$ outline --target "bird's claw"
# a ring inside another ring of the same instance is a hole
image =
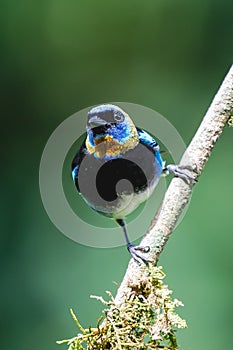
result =
[[[196,175],[198,174],[195,166],[191,165],[179,165],[171,164],[166,166],[166,171],[167,169],[168,173],[172,174],[176,177],[178,177],[183,180],[188,184],[191,184],[197,182],[197,177]]]
[[[142,247],[144,246],[134,246],[134,249],[140,251],[144,253],[148,253],[150,251],[150,247],[148,246]]]
[[[142,254],[140,253],[148,253],[150,251],[150,247],[148,246],[142,247],[144,246],[135,246],[132,244],[128,244],[127,247],[128,250],[135,261],[140,264],[141,262],[142,261],[147,264],[150,262],[151,262],[151,260],[147,258]]]

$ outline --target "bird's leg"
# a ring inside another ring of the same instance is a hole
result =
[[[185,181],[188,184],[190,184],[197,181],[195,174],[197,174],[195,167],[191,165],[180,165],[170,164],[166,166],[165,166],[163,170],[163,173],[168,174],[166,173],[172,174],[176,177],[178,177]]]
[[[137,246],[133,245],[130,241],[127,233],[126,224],[124,220],[122,219],[117,219],[116,222],[122,227],[124,234],[126,240],[127,248],[131,255],[134,259],[136,261],[139,263],[142,261],[147,264],[147,263],[152,262],[142,254],[140,253],[147,253],[150,251],[150,247],[148,246],[145,247],[141,246]]]

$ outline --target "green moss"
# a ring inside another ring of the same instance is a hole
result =
[[[106,301],[101,297],[93,297],[99,300],[107,307],[103,311],[105,318],[102,322],[102,317],[99,319],[95,328],[84,329],[76,317],[71,309],[72,316],[79,330],[78,335],[71,339],[59,341],[59,344],[67,343],[68,350],[91,349],[154,349],[177,349],[176,332],[176,328],[186,328],[186,323],[175,311],[175,307],[184,305],[179,301],[171,297],[172,292],[163,282],[165,275],[161,267],[157,267],[149,266],[142,278],[131,282],[123,303],[119,305],[115,303],[114,299],[110,292],[107,292],[110,301]]]

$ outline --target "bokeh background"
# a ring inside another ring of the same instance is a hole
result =
[[[80,245],[68,239],[57,230],[50,221],[41,202],[38,183],[38,172],[41,155],[46,142],[53,130],[68,116],[85,107],[109,101],[125,101],[144,105],[156,110],[166,117],[177,129],[188,145],[232,61],[232,0],[193,0],[187,1],[137,0],[115,1],[43,0],[39,1],[1,1],[0,18],[0,31],[1,54],[0,58],[2,103],[1,108],[1,217],[0,254],[1,280],[0,295],[1,349],[34,350],[67,348],[55,344],[56,340],[74,336],[77,330],[69,314],[69,307],[73,308],[84,326],[94,325],[102,310],[102,304],[89,298],[89,294],[104,295],[106,290],[117,291],[113,281],[120,282],[123,276],[130,256],[125,248],[96,249]],[[213,153],[196,187],[186,216],[174,233],[160,259],[167,275],[166,281],[176,297],[182,300],[186,306],[180,312],[188,323],[188,329],[177,332],[181,349],[211,349],[230,348],[232,341],[233,313],[233,260],[232,256],[233,242],[232,216],[233,202],[233,159],[232,155],[233,129],[226,128]]]

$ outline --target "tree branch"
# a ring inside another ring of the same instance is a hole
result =
[[[233,65],[225,78],[210,106],[201,124],[181,160],[181,164],[193,164],[197,172],[197,177],[200,176],[215,144],[222,132],[224,127],[231,116],[233,109]],[[185,207],[191,198],[192,188],[194,184],[189,185],[179,178],[174,178],[171,182],[163,201],[148,230],[141,243],[142,246],[150,246],[151,250],[148,257],[155,264],[157,263],[161,252],[163,251],[165,245]],[[148,267],[144,264],[139,265],[131,259],[129,263],[128,268],[115,298],[115,303],[120,304],[124,303],[125,299],[129,292],[131,286],[137,284],[139,280],[142,280],[146,268]]]
[[[132,258],[122,282],[114,299],[110,292],[106,292],[110,297],[110,301],[106,302],[102,297],[95,297],[109,308],[104,310],[105,318],[101,324],[102,317],[98,320],[96,328],[83,329],[72,310],[71,313],[81,333],[71,339],[59,341],[58,344],[67,343],[70,349],[78,350],[90,348],[100,349],[115,348],[119,349],[138,348],[149,348],[178,350],[175,332],[176,328],[186,328],[186,322],[175,312],[175,308],[183,303],[171,297],[171,292],[162,280],[165,276],[161,267],[155,267],[160,255],[180,216],[191,197],[193,184],[188,184],[178,178],[174,178],[171,183],[165,195],[164,199],[147,232],[141,243],[142,245],[151,247],[149,257],[153,264],[148,265],[144,264],[139,265]],[[193,164],[199,178],[215,144],[221,134],[226,123],[232,124],[233,98],[233,65],[215,97],[200,126],[182,158],[181,163],[185,165]]]

